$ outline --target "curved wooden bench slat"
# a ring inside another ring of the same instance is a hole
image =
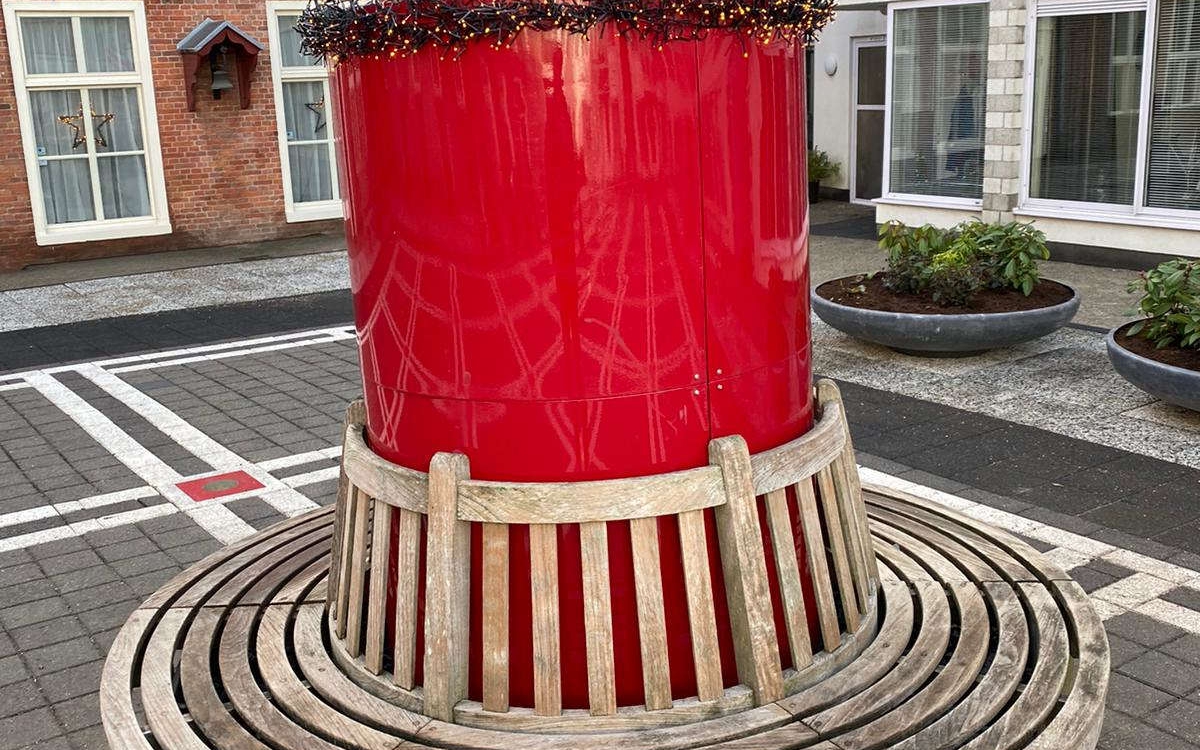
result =
[[[627,520],[667,515],[713,507],[724,503],[721,472],[711,465],[699,468],[664,474],[631,478],[563,483],[509,483],[474,480],[464,481],[460,487],[459,518],[464,521],[511,524],[572,523]]]
[[[814,475],[817,471],[833,462],[842,452],[848,438],[843,426],[844,412],[841,403],[828,396],[823,402],[818,394],[819,415],[811,429],[803,435],[780,446],[755,454],[751,460],[751,479],[755,495],[764,495],[789,486]]]

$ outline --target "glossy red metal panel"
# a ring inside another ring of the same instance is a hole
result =
[[[699,172],[694,51],[688,46],[673,46],[660,52],[642,43],[608,39],[597,43],[558,34],[525,34],[510,50],[473,49],[451,64],[426,53],[401,62],[358,60],[339,65],[339,76],[353,78],[352,95],[340,102],[347,131],[345,154],[351,184],[356,186],[353,268],[364,369],[382,387],[443,398],[495,400],[600,398],[683,387],[704,371],[703,265],[701,259]],[[380,149],[381,132],[390,146]]]
[[[743,435],[752,453],[757,453],[782,444],[806,432],[812,424],[813,408],[809,394],[811,365],[807,345],[801,352],[783,361],[726,378],[711,381],[709,385],[711,428],[714,436],[727,435]]]
[[[548,402],[526,401],[476,401],[434,398],[385,389],[368,380],[366,394],[368,419],[373,448],[392,461],[424,471],[437,451],[461,451],[469,457],[473,477],[509,481],[552,481],[566,477],[579,480],[627,475],[648,474],[689,468],[706,463],[708,435],[707,412],[703,390],[689,388],[605,399]]]
[[[429,52],[393,61],[343,60],[334,77],[351,268],[371,445],[383,457],[422,470],[436,451],[464,451],[475,477],[519,481],[575,480],[649,474],[705,464],[707,440],[716,435],[742,433],[757,452],[807,430],[810,420],[800,58],[785,48],[765,49],[715,33],[702,42],[666,45],[661,52],[640,41],[596,35],[589,41],[556,33],[525,33],[510,50],[474,47],[456,61]],[[618,700],[624,706],[643,702],[628,523],[609,526]],[[559,532],[564,706],[578,708],[587,703],[577,529],[566,525]],[[514,527],[511,536],[511,695],[514,706],[532,703],[528,531]],[[659,524],[673,694],[682,698],[695,693],[681,566],[673,529]],[[711,557],[724,681],[737,682],[718,557]],[[479,699],[480,623],[472,624],[470,697]],[[477,582],[480,563],[476,535],[471,564]],[[474,586],[472,610],[477,611],[482,593]]]
[[[802,57],[797,49],[786,45],[756,46],[745,59],[741,42],[726,35],[709,39],[699,57],[704,240],[707,271],[708,363],[710,378],[718,379],[786,360],[807,346],[809,333],[806,196]]]

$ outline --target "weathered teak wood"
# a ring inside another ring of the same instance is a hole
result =
[[[344,548],[343,539],[350,482],[346,470],[346,459],[344,451],[340,463],[338,487],[335,499],[335,515],[327,599],[333,602],[337,597],[337,588],[340,577],[340,570]],[[343,425],[343,436],[348,433],[352,425],[365,425],[366,421],[365,405],[362,399],[356,399],[348,405]],[[330,612],[336,621],[338,615],[336,608]]]
[[[398,514],[397,549],[397,587],[393,650],[393,682],[402,688],[411,689],[415,684],[418,588],[420,567],[421,515],[411,510],[399,508],[393,511]]]
[[[838,590],[847,629],[851,631],[857,630],[860,621],[846,546],[841,517],[836,495],[834,475],[831,467],[826,467],[817,473],[817,484],[831,552]]]
[[[391,505],[425,514],[429,491],[427,474],[391,463],[378,456],[367,445],[363,437],[365,422],[351,423],[345,432],[343,444],[343,465],[350,482],[371,497],[382,498]]]
[[[801,528],[804,538],[811,579],[813,583],[815,604],[821,631],[823,650],[831,651],[841,643],[840,630],[825,550],[824,537],[811,480],[805,479],[794,486],[799,506]]]
[[[610,584],[607,522],[589,522],[580,525],[584,618],[587,654],[589,705],[591,715],[612,716],[617,710]]]
[[[387,750],[450,747],[466,750],[560,750],[601,745],[639,750],[667,750],[801,747],[852,748],[1092,748],[1099,730],[1109,660],[1102,625],[1079,586],[1011,536],[914,499],[869,495],[881,577],[871,596],[881,601],[878,635],[870,628],[843,635],[843,651],[815,653],[807,671],[822,677],[805,683],[793,672],[794,694],[758,707],[746,686],[732,687],[715,700],[677,700],[658,712],[627,708],[604,715],[574,709],[539,717],[528,707],[493,713],[468,700],[456,703],[453,724],[424,716],[423,691],[404,690],[373,674],[365,658],[350,657],[323,600],[332,512],[326,508],[208,558],[150,599],[151,607],[137,610],[116,637],[101,683],[102,716],[113,750],[282,747]],[[603,522],[580,534],[592,541],[593,552],[606,551]],[[555,525],[543,525],[533,548],[556,545]],[[680,526],[702,529],[704,510],[681,515]],[[766,526],[774,545],[769,499]]]
[[[801,436],[783,445],[754,455],[751,459],[752,482],[755,495],[765,495],[776,490],[783,489],[813,475],[820,469],[828,465],[840,454],[848,439],[847,433],[843,428],[843,417],[840,401],[821,404],[822,409],[812,429]]]
[[[657,520],[641,518],[630,520],[636,594],[646,708],[652,710],[669,708],[672,702],[669,677],[670,671],[668,660],[665,615],[660,564]]]
[[[350,501],[354,506],[354,518],[351,548],[357,552],[351,556],[349,567],[349,585],[345,635],[348,651],[353,656],[358,656],[361,652],[362,626],[364,611],[364,595],[366,587],[367,566],[370,552],[369,542],[370,536],[371,500],[361,491],[356,488],[351,491]]]
[[[711,576],[708,558],[704,515],[703,511],[690,511],[677,515],[679,529],[688,605],[689,622],[698,689],[698,698],[702,701],[718,700],[722,692],[722,682]]]
[[[742,682],[752,689],[759,705],[782,698],[783,690],[778,648],[771,609],[769,592],[748,449],[743,438],[735,436],[713,440],[709,448],[709,461],[721,469],[724,479],[727,502],[715,510],[722,553],[722,561],[739,676]]]
[[[783,606],[789,646],[792,654],[793,668],[800,670],[812,663],[812,652],[807,621],[807,608],[804,597],[790,515],[788,510],[786,489],[770,492],[766,497],[767,517]]]
[[[483,705],[486,710],[502,712],[509,709],[509,627],[509,531],[506,524],[483,524],[482,534],[483,554],[483,576],[482,587],[483,595],[482,628],[483,650]]]
[[[431,460],[429,476],[425,637],[424,684],[425,714],[447,722],[452,719],[454,705],[466,697],[468,665],[469,581],[470,530],[468,523],[459,520],[457,510],[458,484],[469,476],[469,466],[466,455],[439,453]]]
[[[554,525],[536,524],[529,526],[531,558],[531,585],[534,669],[534,710],[537,715],[556,716],[561,713],[560,623],[559,618],[557,531]]]
[[[595,521],[617,521],[665,515],[713,507],[723,502],[721,475],[714,467],[707,466],[678,472],[623,479],[561,483],[508,483],[473,480],[464,482],[460,490],[460,518],[467,521],[515,524],[559,523],[581,523]]]
[[[375,502],[373,506],[370,582],[365,651],[365,661],[369,669],[376,674],[382,673],[385,641],[385,625],[387,613],[387,597],[389,564],[392,538],[392,508],[385,503]]]

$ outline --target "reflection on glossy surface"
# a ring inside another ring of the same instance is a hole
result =
[[[788,47],[762,48],[716,32],[703,42],[668,44],[660,51],[643,41],[546,33],[523,33],[510,50],[474,47],[458,60],[441,60],[433,51],[391,61],[349,59],[334,74],[352,277],[371,445],[385,458],[423,470],[437,451],[466,452],[473,477],[518,481],[573,480],[649,474],[703,465],[709,437],[740,432],[756,452],[798,436],[811,424],[802,57]],[[643,700],[627,524],[610,524],[619,701],[627,706]],[[532,678],[520,665],[531,661],[528,615],[517,602],[528,562],[528,532],[513,529],[512,701],[530,706]],[[565,707],[586,705],[581,602],[566,595],[562,611]],[[661,528],[668,624],[687,614],[678,555],[671,552],[671,528]],[[685,620],[668,630],[673,689],[680,697],[695,689]],[[577,529],[560,530],[560,589],[579,578]],[[736,682],[725,615],[719,614],[726,681]],[[471,695],[479,695],[478,622],[473,625]]]

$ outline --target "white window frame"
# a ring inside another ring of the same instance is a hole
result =
[[[1159,0],[1039,0],[1028,7],[1026,34],[1026,59],[1024,89],[1025,113],[1022,138],[1020,197],[1015,214],[1033,217],[1074,219],[1096,222],[1176,229],[1200,230],[1200,211],[1145,207],[1154,72],[1156,60]],[[1133,205],[1107,204],[1035,198],[1030,195],[1031,184],[1037,50],[1037,27],[1039,18],[1072,15],[1089,15],[1145,11],[1145,26]]]
[[[144,5],[140,0],[4,0],[3,9],[17,104],[17,111],[37,245],[42,246],[167,234],[172,231],[168,209]],[[93,85],[108,87],[115,85],[139,87],[148,190],[151,212],[149,216],[111,219],[97,218],[92,220],[52,225],[47,223],[35,144],[36,140],[28,94],[29,88],[87,88]],[[126,73],[26,74],[19,18],[30,17],[98,16],[124,15],[130,18],[135,71]]]
[[[891,188],[893,85],[894,47],[895,43],[894,22],[896,11],[931,7],[970,5],[988,5],[987,0],[908,0],[904,2],[889,3],[887,9],[887,46],[885,106],[885,131],[883,177],[883,195],[873,202],[902,205],[921,206],[977,211],[982,209],[982,198],[976,199],[893,192]]]
[[[890,162],[887,146],[888,136],[886,132],[888,123],[887,104],[888,91],[885,91],[885,103],[880,105],[859,105],[859,51],[865,48],[884,47],[885,57],[889,56],[888,47],[888,37],[879,35],[867,35],[850,37],[851,54],[850,59],[851,98],[850,105],[850,153],[848,173],[849,202],[862,205],[874,205],[877,199],[858,199],[857,194],[857,178],[858,114],[862,111],[883,111],[885,121],[884,163]],[[885,59],[885,68],[890,65],[890,59]],[[888,86],[885,72],[885,88]],[[885,165],[883,174],[887,174]]]
[[[323,201],[295,202],[292,194],[290,158],[283,93],[283,84],[288,81],[309,81],[318,80],[313,68],[285,68],[282,64],[281,42],[278,27],[278,16],[298,14],[308,6],[308,0],[271,0],[266,3],[269,45],[277,130],[286,219],[290,223],[343,218],[343,207],[341,202],[335,138],[335,113],[327,71],[324,78],[326,105],[326,126],[330,135],[329,139],[331,182],[333,199]]]

